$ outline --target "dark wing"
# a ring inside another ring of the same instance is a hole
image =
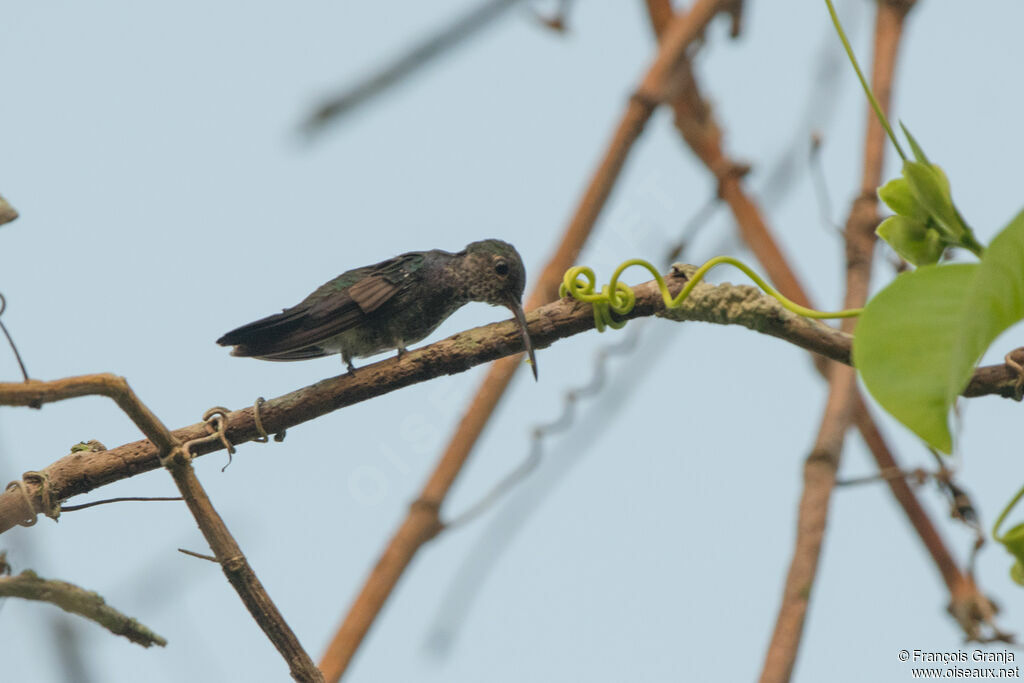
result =
[[[378,273],[363,278],[348,287],[346,292],[364,314],[368,314],[376,310],[394,296],[406,284],[404,272],[395,277],[390,277],[388,273]]]
[[[424,259],[423,253],[410,253],[370,266],[349,271],[322,286],[296,306],[238,328],[222,336],[216,343],[226,346],[234,346],[233,355],[284,361],[311,359],[332,353],[319,348],[320,343],[356,326],[410,284],[410,275],[421,267]]]

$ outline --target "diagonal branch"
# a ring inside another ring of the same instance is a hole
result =
[[[858,400],[854,370],[833,364],[829,374],[830,390],[817,439],[804,465],[804,487],[798,509],[797,537],[772,638],[765,659],[760,681],[765,682],[781,682],[790,680],[796,660],[824,537],[830,500],[846,432],[851,424]],[[882,127],[873,115],[869,113],[860,194],[854,202],[845,228],[846,246],[846,289],[844,307],[861,307],[867,301],[875,239],[874,230],[878,222],[876,188],[881,184],[885,142]],[[902,34],[903,22],[913,3],[882,3],[877,4],[872,87],[884,112],[888,110],[897,54]],[[843,321],[843,328],[851,332],[855,321]]]
[[[723,135],[712,110],[705,104],[693,72],[683,71],[685,86],[672,103],[677,127],[693,152],[717,178],[721,197],[731,210],[744,240],[781,291],[797,303],[814,308],[809,298],[783,254],[755,201],[745,193],[740,172],[735,172],[742,167],[723,153],[721,142]],[[904,479],[889,477],[886,482],[928,551],[948,587],[951,597],[950,611],[954,614],[977,615],[991,611],[988,600],[980,591],[970,576],[961,570],[913,491]],[[862,397],[858,394],[854,408],[855,422],[880,470],[891,470],[899,466],[869,412]],[[669,0],[647,0],[648,12],[656,35],[661,35],[672,12]],[[959,619],[968,637],[976,631],[976,625],[969,624],[967,619]],[[822,357],[816,357],[816,365],[823,374],[828,370]]]
[[[519,364],[518,357],[493,364],[421,494],[421,498],[430,505],[414,505],[379,560],[321,660],[321,666],[329,682],[340,678],[393,588],[418,548],[436,532],[437,511],[508,386]],[[722,8],[733,0],[697,0],[689,11],[676,17],[666,31],[666,37],[648,71],[630,100],[601,163],[586,190],[556,252],[542,274],[526,305],[527,311],[553,299],[562,275],[571,265],[588,237],[609,196],[634,142],[640,135],[657,105],[664,99],[676,68],[684,58],[687,49]]]
[[[978,640],[980,636],[980,625],[987,622],[991,625],[996,608],[982,592],[969,572],[962,571],[956,561],[949,552],[906,478],[889,476],[884,478],[891,491],[904,510],[909,520],[932,558],[950,593],[949,613],[955,618],[969,640]],[[902,471],[888,447],[862,398],[858,395],[854,411],[854,419],[865,443],[873,454],[881,472]]]
[[[293,679],[305,683],[322,683],[323,677],[273,602],[210,500],[195,474],[190,455],[180,447],[174,449],[164,462],[208,543],[224,574],[254,619],[286,661]]]
[[[487,0],[458,18],[450,25],[416,45],[380,70],[337,95],[323,102],[311,115],[302,127],[309,133],[318,132],[328,124],[339,119],[428,65],[449,50],[457,46],[480,31],[521,0]]]
[[[116,635],[124,636],[133,642],[148,648],[153,645],[166,646],[166,640],[136,620],[123,614],[107,604],[99,594],[64,581],[43,579],[30,570],[24,570],[19,575],[0,577],[0,597],[11,597],[48,602],[68,612],[79,615],[96,623]],[[0,554],[0,564],[4,560]]]
[[[98,374],[46,382],[32,380],[16,384],[0,384],[0,404],[35,406],[82,396],[99,395],[111,398],[130,418],[149,439],[148,443],[154,452],[156,463],[168,469],[228,580],[235,589],[255,620],[287,662],[296,681],[322,682],[322,677],[261,584],[200,484],[192,467],[190,447],[193,441],[205,439],[206,434],[195,437],[184,443],[163,424],[134,393],[124,378],[109,374]],[[0,498],[0,514],[4,507],[5,497],[24,505],[26,501],[32,506],[31,517],[33,524],[37,504],[50,516],[56,517],[62,497],[49,469],[31,473],[38,486],[38,498],[27,490],[29,476],[7,488]],[[98,453],[77,452],[68,457],[74,460],[107,453],[102,451]]]

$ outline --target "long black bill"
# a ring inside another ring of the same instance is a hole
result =
[[[529,362],[536,382],[538,378],[538,372],[536,360],[531,338],[530,338],[524,313],[519,301],[513,301],[505,305],[513,312],[520,329],[524,346],[529,358]]]

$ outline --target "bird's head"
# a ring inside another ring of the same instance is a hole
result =
[[[471,300],[485,302],[492,305],[504,306],[510,309],[520,327],[524,345],[536,380],[537,368],[532,342],[529,335],[521,302],[525,286],[526,275],[522,260],[516,249],[509,243],[494,238],[470,243],[461,253],[464,259],[464,272],[466,273],[467,293]]]

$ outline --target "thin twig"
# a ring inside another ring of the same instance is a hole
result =
[[[178,551],[186,555],[200,559],[206,560],[214,563],[218,563],[218,559],[214,556],[189,550],[182,548],[178,548]]]
[[[588,381],[565,392],[562,402],[562,410],[555,419],[536,426],[532,429],[531,445],[527,456],[512,470],[500,479],[492,489],[468,508],[443,524],[445,531],[466,525],[484,514],[539,466],[543,452],[543,440],[568,430],[573,423],[579,400],[597,395],[606,383],[606,362],[609,357],[635,349],[645,323],[650,323],[649,319],[634,321],[614,344],[599,349],[595,355],[593,372]]]
[[[851,487],[882,482],[894,478],[903,478],[907,480],[911,480],[917,483],[921,483],[931,475],[924,470],[919,468],[907,471],[902,470],[898,468],[891,468],[871,474],[841,479],[837,478],[834,485],[836,488],[845,487]]]
[[[14,354],[22,375],[24,381],[29,381],[29,376],[18,349],[13,339],[2,320],[2,316],[6,308],[6,300],[2,293],[0,293],[0,329],[5,337]],[[2,206],[0,206],[0,212],[2,212]]]
[[[487,0],[415,46],[378,71],[320,105],[303,125],[304,130],[310,134],[318,132],[328,124],[337,120],[424,68],[443,54],[458,46],[494,21],[506,10],[521,0]]]
[[[828,125],[843,102],[839,95],[847,65],[845,54],[836,44],[834,28],[829,24],[825,28],[813,56],[807,63],[811,70],[807,84],[806,99],[801,108],[803,113],[794,119],[793,132],[778,158],[758,173],[759,199],[763,207],[777,206],[796,176],[804,173],[806,168],[806,143],[809,131],[828,137]],[[854,36],[860,11],[845,13],[848,33]],[[844,7],[867,9],[866,5],[856,0],[846,0]],[[830,209],[828,224],[839,228]]]
[[[906,480],[900,477],[886,478],[886,482],[926,547],[949,590],[953,601],[960,599],[969,592],[964,590],[965,583],[972,581],[959,567],[946,548],[942,540],[917,497]],[[871,417],[862,399],[858,397],[854,418],[864,441],[874,455],[880,471],[901,470],[883,438],[876,423]],[[977,593],[977,588],[972,592]]]
[[[61,506],[61,512],[65,512],[78,511],[101,505],[120,502],[142,502],[165,501],[181,501],[184,499],[178,495],[173,497],[118,497],[100,500],[82,504],[70,506]]]
[[[809,151],[810,173],[816,199],[821,216],[822,225],[829,230],[837,234],[841,232],[840,228],[833,218],[833,211],[822,159],[821,149],[824,141],[816,134],[812,137]]]

